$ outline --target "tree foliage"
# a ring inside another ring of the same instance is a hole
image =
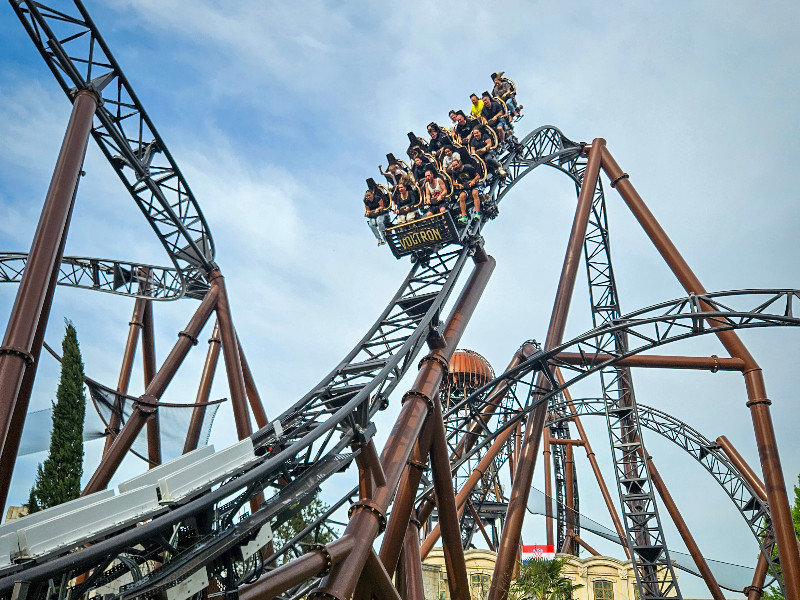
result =
[[[48,456],[43,463],[38,465],[34,484],[30,492],[27,508],[32,513],[51,507],[76,498],[80,495],[83,470],[83,430],[86,402],[84,387],[84,370],[75,328],[71,322],[66,322],[66,330],[62,344],[62,355],[61,374],[53,410],[52,419],[53,425]]]
[[[284,545],[302,532],[308,526],[324,514],[330,508],[317,497],[294,513],[281,525],[274,532],[273,544],[276,551]],[[337,536],[337,532],[323,524],[299,540],[298,545],[303,546],[309,544],[326,544],[334,540]],[[285,555],[284,559],[291,558]]]
[[[512,583],[508,596],[514,600],[573,600],[573,591],[583,586],[574,584],[570,579],[561,574],[567,558],[555,558],[551,560],[532,560],[521,564],[519,575]]]

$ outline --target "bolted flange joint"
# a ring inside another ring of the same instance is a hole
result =
[[[379,506],[370,500],[359,500],[351,505],[348,511],[348,518],[351,518],[354,513],[359,510],[366,510],[377,516],[379,523],[379,534],[385,530],[387,520],[385,514],[381,511]]]

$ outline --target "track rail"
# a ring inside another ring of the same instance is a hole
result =
[[[186,289],[178,271],[174,268],[145,265],[140,263],[89,257],[64,257],[60,266],[57,285],[93,290],[131,297],[142,297],[154,300],[171,300],[184,296],[201,299],[208,289],[208,285],[201,279],[188,280]],[[27,261],[28,255],[24,253],[0,252],[0,283],[20,283]]]
[[[94,90],[101,98],[91,133],[101,150],[152,227],[174,265],[185,294],[193,280],[197,280],[214,267],[214,244],[210,229],[188,184],[155,127],[83,5],[79,0],[51,5],[23,0],[10,0],[10,4],[61,87],[71,100],[79,90]]]

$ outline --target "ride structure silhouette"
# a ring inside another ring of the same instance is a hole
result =
[[[518,553],[522,524],[541,443],[545,458],[547,496],[554,496],[557,514],[548,520],[547,538],[564,552],[593,551],[581,535],[574,447],[590,448],[579,418],[591,414],[605,415],[613,457],[619,513],[598,470],[594,470],[618,535],[634,565],[641,598],[682,598],[655,496],[659,494],[715,599],[722,593],[644,446],[642,428],[657,430],[693,456],[717,479],[749,524],[760,553],[749,594],[757,594],[769,573],[778,578],[789,597],[800,596],[800,562],[761,370],[738,336],[737,329],[797,325],[797,289],[707,292],[653,216],[601,139],[576,144],[551,125],[535,129],[498,157],[505,176],[483,172],[488,188],[482,200],[483,217],[458,226],[453,238],[419,237],[405,246],[398,231],[390,244],[396,255],[413,257],[409,272],[367,333],[329,374],[290,407],[269,419],[238,336],[210,228],[187,182],[81,2],[56,7],[11,0],[12,7],[74,107],[30,254],[3,253],[5,281],[20,283],[0,353],[0,481],[5,501],[42,346],[49,309],[58,284],[135,297],[103,458],[79,500],[0,526],[0,597],[21,600],[88,597],[101,593],[112,599],[164,596],[172,600],[234,592],[243,597],[422,598],[421,560],[441,536],[451,598],[470,596],[463,552],[478,531],[498,553],[489,600],[505,599]],[[555,168],[572,179],[579,199],[544,343],[523,342],[502,374],[475,382],[455,351],[495,267],[484,234],[514,184],[541,165]],[[723,437],[711,442],[681,422],[636,404],[632,367],[739,371],[743,373],[764,483]],[[164,267],[123,260],[62,256],[84,155],[91,134],[153,229],[172,264]],[[602,170],[686,291],[688,295],[623,315],[612,270]],[[182,457],[162,464],[159,431],[159,400],[213,314],[216,319]],[[198,446],[198,433],[221,351],[239,442],[224,450]],[[301,533],[277,548],[272,533],[313,498],[327,479],[352,465],[354,488]],[[154,300],[183,298],[201,300],[165,361],[157,366],[152,345]],[[583,254],[587,269],[594,329],[565,341],[566,319]],[[707,334],[717,336],[730,357],[644,354],[665,344]],[[147,431],[149,470],[107,491],[109,483],[140,432]],[[402,406],[382,451],[375,444],[375,416],[391,402]],[[603,393],[596,403],[570,399],[569,384],[598,373]],[[128,396],[131,366],[141,337],[147,389],[139,397]],[[337,540],[310,546],[303,539],[326,529],[344,507],[348,520]],[[497,477],[504,463],[514,466],[510,494],[505,497]],[[413,386],[401,395],[396,388],[422,354]],[[484,526],[499,519],[502,524],[490,537]],[[471,261],[472,269],[464,284],[459,279]],[[442,310],[455,297],[449,316]]]

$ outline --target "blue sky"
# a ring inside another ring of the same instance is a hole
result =
[[[577,141],[601,137],[708,290],[800,286],[796,234],[800,221],[794,177],[799,135],[796,25],[800,10],[789,3],[710,2],[665,4],[505,2],[503,11],[487,3],[378,3],[150,1],[87,2],[87,7],[190,184],[211,226],[239,332],[270,414],[276,414],[315,384],[362,336],[410,266],[378,248],[362,217],[361,198],[365,177],[375,177],[386,152],[403,153],[408,130],[422,131],[431,119],[445,122],[448,109],[468,107],[468,94],[489,88],[491,72],[504,69],[518,84],[526,116],[517,125],[520,134],[550,123]],[[501,216],[485,229],[486,247],[499,264],[462,344],[483,354],[499,371],[525,338],[544,338],[575,202],[572,185],[553,171],[531,174],[503,201]],[[0,248],[11,252],[28,249],[71,107],[8,5],[0,8],[0,204]],[[168,264],[153,234],[96,147],[90,145],[66,253]],[[635,372],[639,400],[682,418],[710,438],[726,434],[753,465],[758,462],[741,377],[733,374]],[[755,550],[746,528],[703,472],[667,447],[644,438],[707,556],[750,565]],[[128,299],[78,290],[58,289],[47,338],[58,345],[63,317],[71,318],[77,327],[89,376],[114,385],[133,303]],[[683,295],[614,192],[608,191],[612,252],[624,312]],[[794,357],[798,331],[770,329],[742,334],[764,369],[787,480],[791,485],[800,469]],[[157,348],[161,360],[196,305],[192,300],[156,306]],[[199,348],[167,395],[172,402],[193,400],[203,351]],[[576,336],[591,326],[585,282],[578,280],[566,337]],[[31,407],[45,407],[54,394],[57,369],[44,361]],[[668,348],[669,352],[706,355],[725,352],[714,340],[704,339]],[[583,507],[587,515],[608,523],[584,469]],[[216,425],[215,444],[228,445],[235,435],[225,408]],[[25,500],[33,461],[15,475],[13,501]],[[0,287],[0,317],[7,320],[17,287]],[[599,457],[609,455],[603,428],[588,423]],[[544,535],[532,519],[525,532],[526,542],[537,543]],[[596,381],[572,393],[577,396],[598,394]]]

